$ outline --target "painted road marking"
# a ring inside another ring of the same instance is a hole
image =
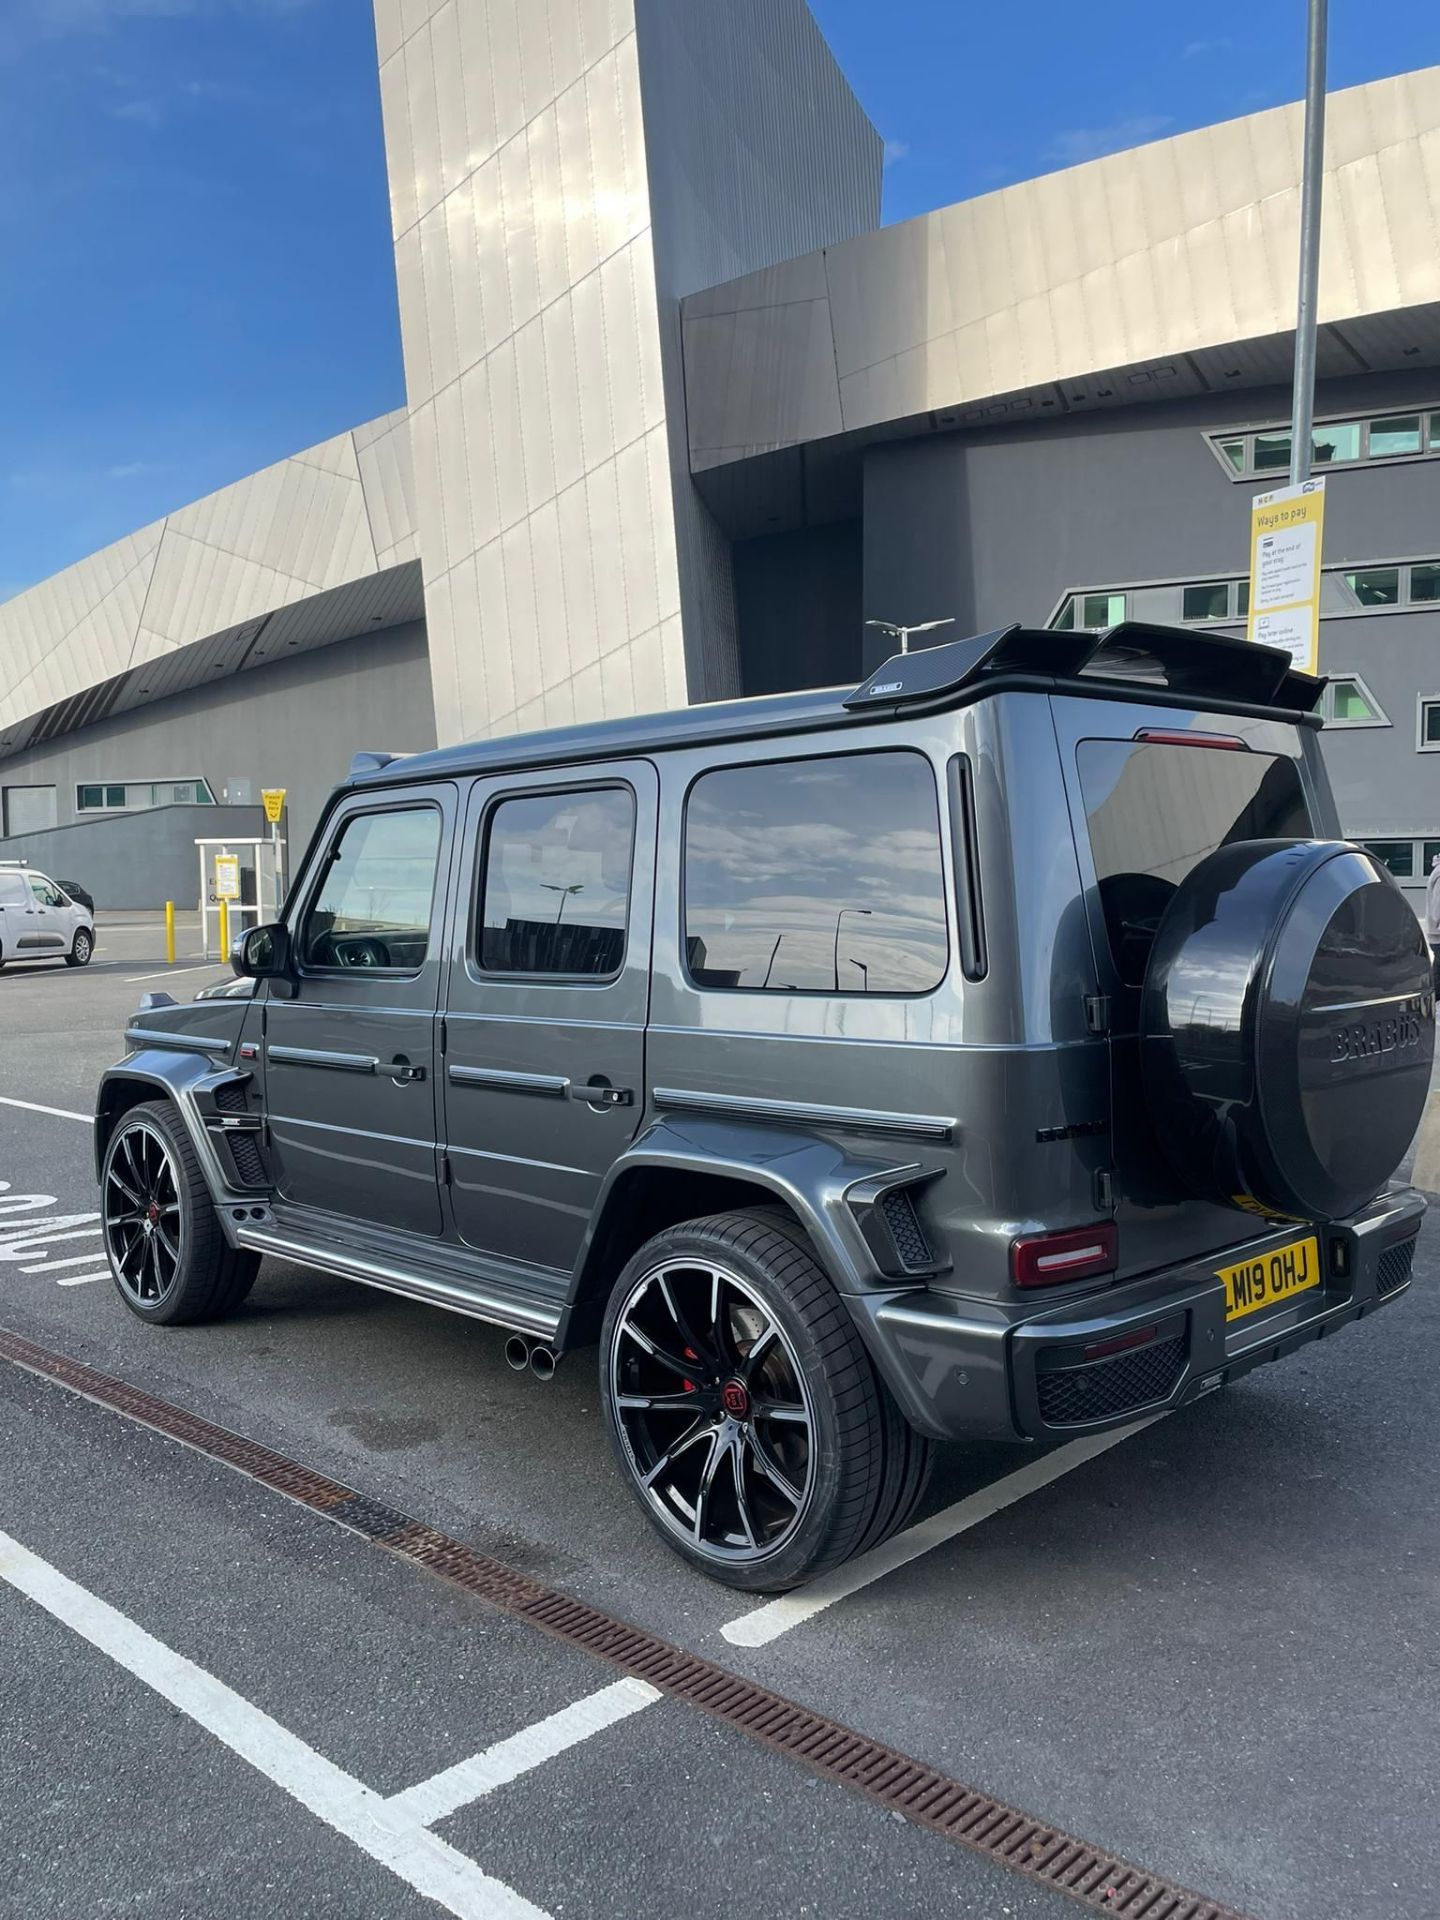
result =
[[[77,1275],[66,1273],[57,1278],[57,1285],[69,1287],[79,1286],[110,1278],[103,1250],[95,1249],[81,1255],[51,1259],[48,1253],[53,1242],[91,1237],[101,1232],[99,1212],[62,1215],[46,1219],[39,1217],[40,1210],[57,1205],[55,1197],[42,1194],[16,1194],[11,1191],[9,1182],[0,1179],[0,1262],[21,1262],[20,1271],[25,1274],[43,1274],[76,1267],[87,1267],[92,1271]]]
[[[1167,1416],[1160,1414],[1115,1430],[1078,1439],[996,1481],[890,1539],[880,1547],[845,1564],[798,1591],[761,1604],[720,1627],[721,1635],[733,1645],[751,1647],[766,1645],[838,1602],[943,1544]]]
[[[69,1276],[58,1279],[56,1284],[62,1287],[74,1287],[94,1283],[111,1277],[108,1267],[102,1271],[81,1276]]]
[[[428,1828],[468,1804],[519,1777],[663,1697],[658,1689],[629,1675],[397,1795],[386,1803]]]
[[[0,1104],[24,1110],[78,1121],[93,1126],[94,1115],[67,1110],[10,1097],[0,1096]]]
[[[27,1274],[31,1273],[53,1271],[63,1267],[69,1267],[85,1265],[93,1265],[96,1255],[92,1253],[56,1260],[47,1260],[35,1265],[22,1266],[21,1271]]]
[[[405,1810],[342,1771],[253,1704],[0,1531],[0,1577],[154,1691],[336,1831],[421,1893],[463,1920],[550,1920],[546,1913],[431,1832]]]
[[[222,970],[226,963],[219,961],[211,963],[168,967],[159,972],[125,978],[123,984],[134,984],[192,973],[199,971]]]

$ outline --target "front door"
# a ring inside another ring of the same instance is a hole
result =
[[[290,999],[282,983],[270,984],[264,1009],[265,1097],[280,1196],[286,1201],[413,1233],[438,1236],[442,1230],[437,1137],[436,1030],[449,854],[457,805],[456,789],[448,784],[409,790],[401,796],[352,796],[333,814],[289,915],[296,976]]]
[[[455,1229],[465,1244],[513,1263],[567,1275],[573,1266],[603,1177],[633,1136],[642,1114],[658,782],[650,762],[630,762],[481,781],[472,792],[459,871],[468,894],[457,903],[445,1019],[444,1127]]]
[[[63,897],[55,884],[41,875],[28,875],[32,916],[27,922],[30,935],[20,943],[40,952],[55,953],[66,951],[69,945],[69,918]]]

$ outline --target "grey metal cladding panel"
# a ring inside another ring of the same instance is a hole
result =
[[[692,467],[700,468],[718,455],[822,438],[843,431],[839,386],[832,349],[828,299],[791,302],[767,313],[751,309],[711,316],[686,314],[683,322],[687,411]]]

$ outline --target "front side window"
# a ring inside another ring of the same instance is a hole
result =
[[[300,945],[302,964],[319,968],[415,970],[423,964],[428,948],[441,829],[439,810],[429,806],[350,816],[326,855],[324,870],[303,923]]]
[[[948,947],[938,804],[933,770],[921,755],[903,752],[864,753],[721,769],[700,776],[690,793],[685,816],[685,942],[689,974],[702,988],[858,995],[924,993],[944,978]]]
[[[1128,985],[1140,986],[1160,919],[1182,880],[1218,847],[1242,840],[1305,837],[1313,830],[1295,761],[1279,756],[1198,746],[1097,739],[1079,743],[1077,758],[1102,911],[1116,971]]]
[[[500,801],[490,815],[482,880],[478,960],[482,970],[498,973],[596,978],[618,975],[624,960],[635,825],[635,799],[628,786],[592,790],[520,795]]]
[[[52,882],[42,876],[30,875],[29,882],[31,893],[39,904],[46,907],[61,907],[64,903],[63,896]]]

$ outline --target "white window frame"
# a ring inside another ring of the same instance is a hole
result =
[[[155,810],[155,806],[191,804],[216,804],[213,789],[207,779],[201,776],[128,776],[100,779],[82,779],[75,782],[76,814],[92,814]],[[142,806],[131,806],[128,801],[120,807],[102,803],[100,807],[86,807],[79,797],[87,787],[97,787],[103,790],[117,786],[127,790],[132,787],[174,786],[178,784],[189,784],[207,793],[210,797],[208,802],[148,802]]]
[[[1314,420],[1312,431],[1328,426],[1357,425],[1360,429],[1360,456],[1355,459],[1314,463],[1317,475],[1328,471],[1390,466],[1440,458],[1440,401],[1430,401],[1396,407],[1393,411],[1373,410],[1328,414]],[[1222,449],[1222,442],[1235,439],[1250,440],[1249,454],[1253,456],[1253,436],[1290,432],[1290,421],[1250,421],[1202,431],[1214,459],[1232,483],[1252,484],[1258,480],[1284,485],[1289,467],[1259,469],[1249,464],[1236,471]],[[1376,421],[1403,418],[1415,415],[1420,419],[1420,450],[1411,453],[1375,454],[1370,453],[1370,426]]]
[[[1387,728],[1394,724],[1359,672],[1352,669],[1337,667],[1326,671],[1327,686],[1322,697],[1322,713],[1329,703],[1334,685],[1340,681],[1352,682],[1379,718],[1362,720],[1337,719],[1327,712],[1324,719],[1324,730],[1359,730]]]
[[[1424,722],[1426,708],[1430,706],[1440,707],[1440,692],[1420,692],[1416,698],[1416,751],[1423,753],[1440,752],[1440,741],[1426,741]]]

